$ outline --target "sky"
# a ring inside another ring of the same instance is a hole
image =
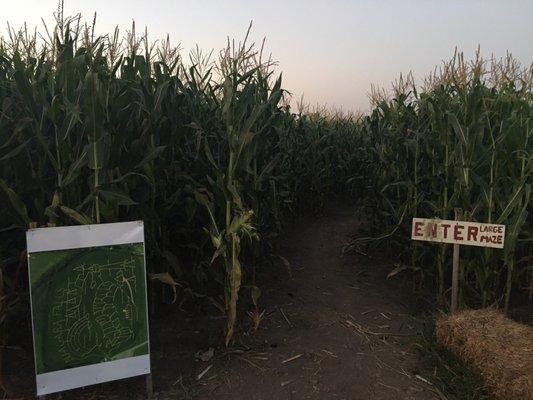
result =
[[[90,21],[97,12],[97,34],[112,32],[117,24],[124,32],[134,19],[138,30],[147,27],[151,38],[160,39],[169,35],[172,42],[181,44],[184,56],[197,44],[206,51],[219,50],[225,45],[227,38],[243,39],[250,21],[254,21],[251,37],[258,44],[266,37],[266,50],[279,62],[278,71],[283,73],[283,87],[291,92],[296,100],[303,95],[306,102],[349,111],[366,111],[369,107],[368,93],[372,84],[387,87],[402,73],[412,72],[416,79],[421,79],[437,65],[452,56],[456,47],[471,59],[479,45],[484,56],[504,56],[508,50],[523,64],[530,65],[533,60],[533,2],[529,0],[328,0],[188,0],[65,0],[65,14],[73,15],[79,12]],[[51,22],[53,12],[57,7],[57,0],[1,0],[0,26],[21,26],[25,21],[30,27],[42,25],[41,18]]]

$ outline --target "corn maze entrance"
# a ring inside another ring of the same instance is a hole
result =
[[[395,280],[386,280],[397,261],[379,254],[342,254],[343,245],[358,231],[360,223],[352,209],[341,204],[334,203],[327,206],[323,217],[304,220],[291,227],[280,240],[280,261],[258,276],[263,294],[261,305],[265,312],[256,332],[245,318],[241,323],[242,334],[228,351],[220,345],[220,331],[224,321],[217,312],[199,314],[186,304],[162,306],[156,310],[151,322],[151,359],[156,399],[198,399],[202,400],[265,399],[439,399],[436,391],[425,378],[414,342],[421,325],[409,313],[409,308]],[[136,297],[130,293],[129,260],[79,268],[78,277],[56,300],[61,313],[80,290],[92,290],[96,317],[99,307],[115,306],[117,321],[91,321],[113,330],[112,341],[103,341],[96,337],[80,337],[60,329],[58,333],[105,353],[118,348],[129,339],[128,322],[128,305]],[[145,397],[144,380],[135,378],[63,392],[63,400],[108,399],[141,399]],[[19,370],[28,369],[28,373],[19,373],[12,377],[31,376],[31,359],[18,363]],[[72,359],[82,355],[69,352],[67,339],[61,356]],[[112,292],[116,301],[105,301]],[[27,382],[30,398],[32,382]]]

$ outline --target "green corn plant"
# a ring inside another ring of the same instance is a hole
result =
[[[28,294],[24,281],[16,295],[13,283],[24,246],[24,231],[31,222],[41,225],[83,224],[145,219],[149,272],[165,276],[179,296],[215,306],[227,315],[223,340],[228,346],[237,331],[244,304],[239,302],[241,287],[256,284],[255,271],[265,258],[275,253],[274,240],[293,217],[302,212],[318,213],[331,195],[344,195],[365,209],[366,218],[384,231],[370,233],[363,243],[376,243],[372,237],[400,251],[400,257],[416,271],[416,286],[434,283],[438,298],[443,298],[448,264],[446,246],[407,245],[410,219],[415,214],[448,218],[453,207],[463,207],[468,219],[507,223],[510,235],[504,252],[465,250],[463,302],[508,303],[511,296],[529,278],[526,260],[531,251],[531,221],[527,213],[531,200],[531,80],[527,72],[512,76],[504,64],[493,63],[494,84],[485,79],[478,62],[472,72],[459,54],[420,91],[409,79],[399,82],[393,99],[376,97],[368,116],[347,115],[322,109],[293,112],[272,63],[246,39],[239,46],[230,41],[217,57],[196,48],[186,60],[168,39],[152,44],[146,31],[138,35],[133,24],[122,42],[119,29],[105,37],[94,36],[94,22],[85,25],[79,17],[63,17],[60,7],[56,26],[41,35],[13,29],[0,42],[0,246],[4,290],[10,300]]]
[[[375,92],[374,111],[361,122],[367,136],[366,144],[374,156],[369,162],[369,181],[374,183],[367,188],[366,196],[373,207],[366,214],[370,216],[374,226],[384,227],[381,233],[375,232],[375,241],[365,238],[356,238],[352,244],[355,249],[362,243],[377,243],[386,240],[414,265],[418,263],[435,284],[438,299],[442,304],[446,278],[450,263],[446,245],[408,244],[411,215],[452,219],[451,208],[463,208],[465,220],[505,224],[509,230],[504,251],[489,249],[466,248],[462,253],[461,286],[461,303],[473,305],[478,303],[485,305],[498,302],[508,309],[510,295],[526,282],[527,271],[527,255],[530,250],[531,230],[527,210],[531,203],[528,189],[531,184],[531,149],[530,136],[532,85],[530,68],[520,69],[512,58],[493,60],[488,64],[478,56],[469,64],[459,52],[453,59],[445,64],[440,72],[429,77],[422,91],[404,86],[395,91],[395,99],[385,98],[379,90]],[[392,219],[384,219],[382,210],[403,210],[409,210],[407,216],[391,213]],[[411,137],[403,132],[417,132],[416,139],[409,148]],[[414,117],[405,112],[406,104],[412,106]],[[434,264],[436,272],[426,269]],[[520,267],[516,271],[516,261],[520,259]]]

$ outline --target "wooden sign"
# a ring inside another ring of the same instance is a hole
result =
[[[27,232],[27,238],[37,394],[42,395],[108,381],[146,374],[150,373],[144,233],[143,221],[121,223],[32,229]]]
[[[500,248],[504,248],[505,230],[505,226],[496,224],[483,223],[460,221],[462,213],[460,209],[455,209],[455,216],[456,220],[448,220],[417,218],[413,218],[412,223],[412,240],[428,241],[432,242],[453,244],[452,284],[451,305],[451,313],[454,314],[457,309],[458,299],[458,286],[460,245],[465,245],[485,247]]]
[[[417,218],[413,218],[412,225],[412,239],[415,240],[462,245],[499,248],[504,248],[505,229],[505,225],[470,222],[448,220]]]

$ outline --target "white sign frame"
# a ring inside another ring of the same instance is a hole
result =
[[[412,222],[411,239],[414,240],[463,245],[498,248],[504,248],[505,234],[505,225],[449,220],[418,218],[413,218]]]
[[[32,229],[26,232],[27,243],[28,261],[31,253],[47,251],[62,250],[115,245],[141,243],[145,245],[143,221],[91,225],[71,226]],[[149,329],[147,329],[148,347],[148,354],[62,370],[38,374],[35,369],[38,396],[131,377],[150,374],[150,348]],[[33,341],[35,345],[35,333],[32,323]],[[36,353],[34,349],[34,360],[37,367]],[[146,317],[148,322],[148,312],[146,308]],[[28,272],[31,276],[31,268],[29,267]],[[32,303],[30,289],[30,305]],[[32,308],[32,318],[33,322],[33,305]],[[144,264],[146,266],[146,254]]]

